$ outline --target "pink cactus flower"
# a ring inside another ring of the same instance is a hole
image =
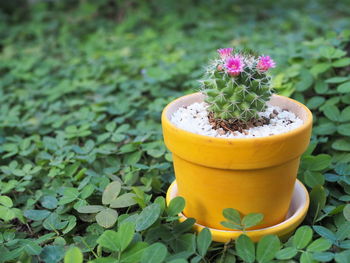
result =
[[[261,56],[260,55],[259,60],[257,64],[257,69],[261,71],[266,71],[271,68],[274,68],[275,66],[275,62],[269,57],[271,56]]]
[[[221,55],[219,56],[223,59],[225,59],[231,56],[232,54],[233,48],[225,48],[221,49],[218,49],[217,52]]]
[[[233,76],[237,76],[238,75],[242,72],[244,68],[244,64],[243,59],[241,56],[237,55],[230,57],[227,58],[225,66],[227,71],[229,75]]]

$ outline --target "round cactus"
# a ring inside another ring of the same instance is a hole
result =
[[[268,56],[261,56],[257,57],[249,53],[237,53],[233,54],[233,49],[229,48],[217,50],[220,56],[211,63],[207,68],[205,78],[202,82],[203,91],[206,95],[205,102],[209,105],[208,110],[213,113],[215,118],[224,120],[235,119],[246,122],[259,117],[258,113],[266,109],[266,103],[270,98],[272,93],[271,84],[271,78],[267,73],[268,69],[275,67],[274,61]]]

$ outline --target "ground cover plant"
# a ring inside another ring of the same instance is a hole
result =
[[[350,51],[349,10],[347,1],[223,1],[39,1],[17,0],[0,3],[0,262],[165,262],[349,262],[350,254],[350,79]],[[163,145],[160,124],[160,111],[167,103],[184,93],[198,90],[200,85],[196,80],[201,78],[206,61],[215,55],[215,50],[224,46],[244,47],[268,52],[279,66],[270,72],[274,75],[273,86],[277,93],[290,96],[306,104],[314,113],[314,128],[311,146],[303,156],[298,177],[309,188],[311,204],[307,218],[289,240],[280,240],[275,236],[266,236],[256,245],[245,236],[226,244],[212,242],[209,231],[204,230],[197,235],[190,230],[195,220],[190,219],[181,224],[177,222],[177,213],[183,209],[186,201],[178,197],[166,208],[164,197],[167,188],[174,178],[170,154]]]

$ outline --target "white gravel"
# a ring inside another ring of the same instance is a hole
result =
[[[241,133],[237,131],[234,133],[229,132],[221,135],[218,130],[213,129],[209,122],[207,108],[207,104],[203,102],[201,103],[194,103],[186,107],[179,108],[171,117],[171,122],[177,126],[177,127],[193,133],[208,136],[226,138],[240,138],[263,137],[287,132],[296,128],[302,125],[304,122],[293,113],[288,111],[283,111],[280,107],[269,105],[266,111],[259,113],[260,116],[269,118],[270,114],[275,110],[278,112],[277,117],[270,119],[270,124],[252,128],[245,130],[245,133]]]

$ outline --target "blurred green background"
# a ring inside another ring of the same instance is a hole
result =
[[[198,90],[204,66],[216,53],[216,49],[224,47],[242,48],[247,47],[272,56],[278,65],[273,71],[273,85],[277,93],[293,97],[307,105],[314,113],[314,128],[311,146],[303,158],[298,176],[310,190],[312,202],[308,216],[304,223],[314,227],[306,230],[311,236],[309,242],[322,236],[325,249],[317,251],[303,247],[290,256],[291,262],[303,262],[326,261],[349,262],[350,174],[350,2],[346,1],[252,1],[179,0],[175,1],[49,0],[5,0],[0,3],[0,262],[60,262],[71,246],[77,246],[84,254],[84,259],[96,262],[140,262],[143,249],[149,249],[142,262],[234,262],[243,259],[233,242],[227,245],[213,244],[201,254],[187,249],[197,239],[188,227],[180,228],[169,211],[161,212],[153,223],[135,235],[133,243],[122,254],[107,248],[99,238],[105,234],[106,223],[115,231],[124,219],[134,220],[143,209],[162,204],[166,189],[174,178],[170,153],[166,150],[162,141],[160,115],[163,107],[174,98]],[[122,192],[137,195],[137,203],[125,208],[119,208],[117,216],[105,207],[107,223],[95,217],[96,213],[85,214],[78,211],[80,206],[101,205],[101,197],[110,181],[122,181]],[[278,247],[285,249],[294,246],[291,241]],[[166,255],[151,261],[147,255]],[[270,259],[283,260],[276,251]],[[265,262],[257,255],[257,262]],[[154,253],[158,249],[166,253]]]

